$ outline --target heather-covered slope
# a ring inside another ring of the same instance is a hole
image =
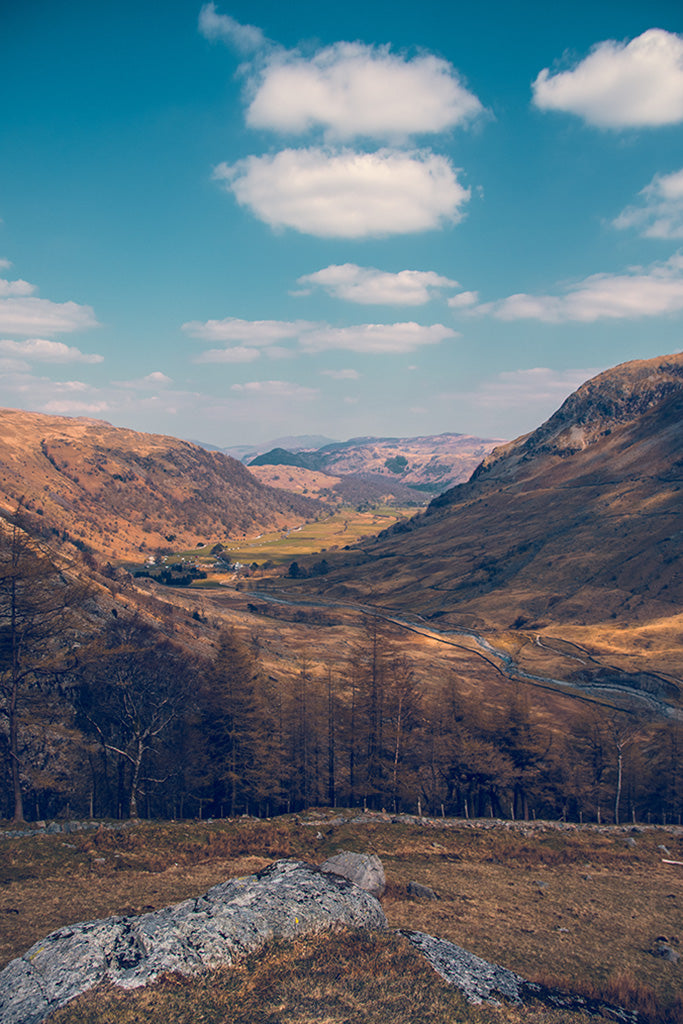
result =
[[[315,516],[320,508],[317,502],[260,484],[239,462],[219,452],[209,452],[196,445],[167,436],[134,432],[92,419],[56,417],[5,409],[0,411],[0,506],[12,511],[22,499],[35,524],[61,531],[104,555],[125,557],[172,544],[173,548],[194,547],[198,542],[257,534],[262,530],[294,525]]]
[[[454,622],[472,622],[500,627],[554,623],[622,622],[629,625],[680,614],[683,601],[683,491],[683,354],[624,364],[602,374],[580,387],[546,423],[533,433],[496,449],[466,483],[455,487],[433,501],[425,514],[386,533],[325,579],[326,590],[337,596],[350,596]]]

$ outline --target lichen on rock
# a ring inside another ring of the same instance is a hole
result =
[[[38,1024],[51,1012],[69,1000],[103,982],[129,988],[145,985],[168,970],[189,974],[211,967],[232,963],[237,956],[259,947],[271,938],[292,938],[341,925],[360,928],[386,928],[386,918],[375,897],[343,878],[331,875],[298,860],[278,861],[257,874],[231,879],[213,887],[204,896],[136,917],[116,917],[77,924],[54,931],[0,971],[0,1020],[5,1024]]]

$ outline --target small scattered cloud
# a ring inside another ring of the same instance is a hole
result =
[[[109,405],[105,402],[90,402],[84,401],[55,399],[47,402],[43,407],[43,412],[54,415],[79,416],[96,416],[109,411]]]
[[[450,308],[457,309],[465,309],[476,305],[479,299],[479,293],[476,291],[464,291],[448,299],[447,303]]]
[[[236,364],[253,362],[261,357],[261,351],[257,348],[250,348],[243,346],[235,346],[230,348],[206,350],[193,361],[198,364]]]
[[[269,380],[265,381],[255,381],[231,385],[231,391],[248,396],[261,396],[274,399],[310,399],[319,394],[318,390],[300,385],[296,383],[278,380]]]
[[[534,103],[539,109],[565,111],[578,115],[587,122],[598,127],[619,129],[671,125],[683,121],[683,37],[654,27],[629,42],[609,40],[595,45],[590,54],[571,69],[552,73],[547,67],[541,71],[532,85]]]
[[[11,281],[4,279],[0,279],[0,298],[13,297],[22,297],[32,295],[36,290],[35,286],[21,279]]]
[[[142,378],[143,383],[153,386],[166,386],[172,383],[172,378],[160,371],[154,371]]]
[[[5,258],[0,258],[0,270],[8,270],[12,267],[12,262]],[[0,218],[0,224],[2,221]]]
[[[340,369],[338,370],[322,370],[321,375],[330,377],[331,379],[338,380],[358,380],[361,375],[354,369]]]
[[[221,164],[214,169],[214,176],[240,203],[273,228],[291,227],[302,233],[322,237],[360,238],[419,232],[458,222],[463,216],[462,207],[469,201],[470,191],[458,182],[455,170],[446,158],[427,151],[403,151],[388,149],[367,153],[310,148],[306,149],[287,149],[271,155],[249,157],[233,165]]]
[[[0,298],[0,331],[13,334],[25,335],[66,333],[99,326],[92,307],[78,304],[72,301],[57,303],[44,299],[29,296]]]
[[[664,263],[656,264],[647,269],[635,267],[622,274],[595,274],[572,286],[562,295],[534,295],[519,293],[497,301],[472,307],[472,313],[490,315],[505,321],[531,319],[549,323],[578,322],[586,323],[609,319],[633,319],[677,313],[683,310],[683,255],[677,254]]]
[[[470,122],[484,111],[477,97],[466,88],[454,67],[446,61],[425,53],[410,58],[391,52],[390,46],[372,46],[357,42],[338,42],[309,56],[296,51],[275,50],[251,81],[252,98],[245,117],[251,127],[298,134],[321,128],[329,140],[350,140],[356,137],[369,137],[392,141],[420,134],[441,132]]]
[[[424,305],[443,289],[452,289],[458,287],[457,282],[431,271],[402,270],[396,274],[348,263],[341,265],[332,265],[311,274],[300,277],[296,283],[304,287],[321,287],[329,294],[337,298],[361,304],[404,305]]]
[[[316,325],[306,321],[257,320],[253,321],[232,317],[228,317],[220,320],[190,321],[182,324],[182,330],[192,337],[203,341],[216,342],[239,342],[246,345],[258,347],[271,345],[279,341],[295,338],[302,332]]]
[[[305,321],[249,321],[233,318],[220,321],[190,322],[183,327],[196,338],[239,343],[220,349],[210,349],[198,356],[195,362],[206,363],[230,363],[251,362],[262,353],[273,358],[288,356],[298,352],[313,353],[337,349],[372,354],[399,354],[461,336],[456,331],[441,324],[423,325],[413,322],[404,322],[384,324],[363,324],[344,327],[334,327],[328,324]],[[290,342],[289,347],[282,347],[272,343],[277,341]],[[347,376],[356,371],[330,371],[330,375],[342,372]]]
[[[231,46],[240,53],[246,55],[253,54],[267,45],[267,41],[261,29],[257,27],[240,23],[230,16],[217,13],[215,4],[211,2],[203,5],[200,11],[198,22],[199,33],[211,41],[221,41]]]
[[[144,376],[131,380],[121,382],[120,386],[136,390],[147,390],[152,389],[165,388],[173,383],[172,378],[161,371],[154,371]]]
[[[19,342],[3,338],[0,342],[0,353],[6,356],[13,356],[26,360],[36,360],[44,362],[61,363],[79,362],[93,364],[100,363],[105,359],[102,355],[84,353],[75,347],[68,346],[63,343],[42,339],[30,339]]]
[[[650,183],[639,192],[640,203],[629,206],[614,220],[613,225],[618,229],[634,228],[640,231],[643,237],[665,239],[683,239],[683,169],[666,175],[656,175]]]
[[[301,345],[307,352],[320,352],[338,349],[368,354],[402,354],[414,351],[420,347],[437,344],[445,340],[452,340],[460,336],[457,332],[441,324],[425,326],[412,322],[388,324],[366,324],[340,328],[330,327],[320,328],[307,333],[301,339]]]

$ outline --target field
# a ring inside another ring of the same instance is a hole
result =
[[[268,562],[278,566],[287,565],[302,556],[336,550],[355,543],[362,538],[371,537],[388,528],[401,519],[414,515],[420,509],[380,505],[364,511],[349,507],[292,529],[285,529],[249,538],[239,542],[217,539],[224,544],[224,551],[230,561],[250,565],[255,562],[259,565]],[[207,571],[216,558],[210,553],[216,539],[212,542],[201,547],[178,552],[164,558],[161,564],[170,565],[183,561],[191,561]],[[124,566],[132,571],[141,567],[138,563],[123,562]],[[209,571],[209,579],[213,581],[224,577],[212,576]]]
[[[161,907],[202,892],[221,879],[258,870],[277,858],[296,856],[316,864],[342,848],[379,854],[384,864],[389,888],[381,901],[391,927],[419,930],[444,938],[528,977],[572,991],[591,992],[633,1005],[649,1021],[682,1022],[683,961],[674,964],[654,955],[657,939],[664,936],[675,950],[682,939],[683,868],[662,859],[683,860],[683,828],[580,828],[549,823],[407,819],[393,822],[386,816],[327,810],[270,820],[145,823],[96,831],[3,840],[0,913],[3,924],[0,955],[4,963],[53,929],[70,922]],[[193,980],[171,977],[147,990],[86,994],[52,1017],[55,1024],[98,1024],[143,1021],[167,1024],[261,1022],[452,1022],[581,1021],[584,1017],[541,1007],[471,1008],[420,959],[400,936],[340,933],[287,943],[274,943],[236,966]],[[439,900],[417,900],[407,893],[411,879],[432,887]]]
[[[363,537],[369,537],[386,529],[402,518],[414,515],[419,509],[381,506],[366,511],[361,511],[351,508],[343,509],[336,513],[292,530],[268,534],[241,544],[227,544],[226,548],[232,560],[248,564],[254,561],[261,563],[269,560],[281,565],[301,556],[342,547],[355,543]]]

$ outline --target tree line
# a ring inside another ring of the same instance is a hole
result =
[[[683,727],[678,720],[651,722],[631,714],[588,704],[553,728],[534,710],[525,687],[512,684],[497,705],[467,698],[463,681],[454,672],[428,682],[418,679],[410,661],[398,654],[384,625],[369,617],[363,635],[341,662],[322,667],[304,649],[299,656],[293,682],[264,673],[255,650],[226,629],[220,636],[212,658],[190,653],[147,622],[114,609],[104,614],[95,599],[24,532],[16,516],[0,532],[0,816],[18,821],[68,815],[76,817],[232,817],[243,814],[269,815],[323,805],[462,817],[555,818],[590,821],[680,821],[683,810]]]

